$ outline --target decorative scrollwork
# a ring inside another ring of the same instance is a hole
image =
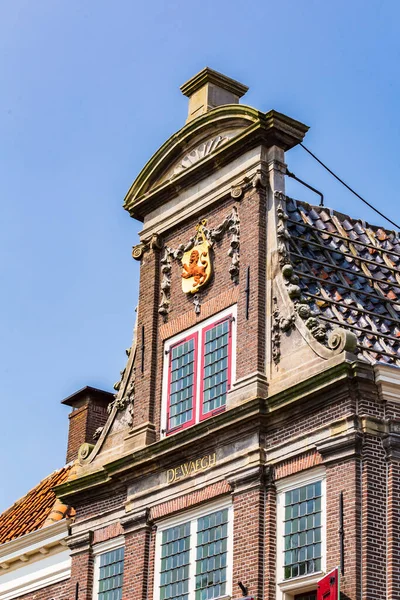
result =
[[[293,301],[295,310],[301,318],[315,339],[326,345],[326,335],[327,337],[326,327],[313,313],[309,305],[309,299],[302,295],[302,290],[299,284],[299,278],[294,271],[293,266],[290,261],[289,241],[290,237],[286,224],[288,217],[283,207],[282,203],[285,199],[283,192],[275,191],[274,195],[279,202],[277,209],[277,215],[278,221],[277,226],[277,230],[279,262],[281,266],[284,282],[287,288],[288,295]]]
[[[333,350],[339,353],[346,351],[354,353],[357,347],[357,339],[356,335],[352,332],[348,330],[341,328],[336,328],[330,333],[328,340],[328,346]]]
[[[82,463],[88,458],[92,451],[95,445],[87,443],[83,443],[79,448],[78,453],[78,459],[80,463]]]

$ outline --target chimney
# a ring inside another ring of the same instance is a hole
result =
[[[114,394],[90,386],[86,386],[63,400],[61,403],[72,407],[72,411],[69,415],[69,430],[66,462],[69,463],[77,458],[79,448],[84,442],[95,444],[94,435],[97,429],[104,426],[108,417],[107,407],[114,398]]]
[[[189,98],[189,107],[187,123],[199,116],[219,106],[229,104],[238,104],[241,97],[248,91],[248,87],[211,69],[206,67],[184,84],[180,88],[183,94]]]

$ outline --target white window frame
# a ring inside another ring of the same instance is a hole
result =
[[[113,550],[116,550],[125,546],[125,540],[124,536],[118,536],[118,537],[93,545],[94,568],[93,583],[93,600],[97,600],[99,593],[100,560],[101,555],[102,555]],[[125,570],[125,558],[124,560],[124,572]]]
[[[233,506],[231,500],[226,500],[211,503],[179,514],[161,521],[157,525],[155,557],[154,588],[153,600],[159,600],[161,554],[162,536],[163,531],[170,528],[190,521],[190,538],[191,536],[189,583],[189,600],[195,600],[195,575],[196,553],[196,537],[197,533],[196,524],[197,519],[202,517],[224,509],[228,509],[228,530],[227,553],[227,571],[226,594],[222,598],[232,597],[233,550]]]
[[[201,397],[200,399],[201,379],[201,358],[203,350],[201,340],[201,333],[203,329],[229,316],[232,316],[231,331],[232,338],[231,345],[231,362],[230,387],[232,387],[236,379],[236,343],[237,305],[233,305],[228,308],[202,321],[195,326],[180,333],[168,339],[164,342],[163,355],[164,355],[163,366],[162,389],[161,418],[161,436],[164,437],[174,434],[171,432],[167,435],[167,428],[168,387],[169,365],[170,355],[169,357],[170,348],[178,343],[185,338],[189,336],[197,333],[198,337],[197,352],[197,357],[198,373],[196,383],[196,405],[195,424],[200,423]],[[186,428],[184,427],[177,429],[176,433]]]
[[[318,467],[318,468],[296,474],[283,479],[276,482],[277,498],[277,521],[276,525],[277,539],[276,579],[277,583],[276,600],[292,600],[298,594],[305,593],[317,590],[317,583],[323,577],[326,572],[326,472],[324,467]],[[322,547],[321,568],[318,572],[285,580],[283,576],[284,572],[284,510],[285,492],[316,482],[321,480],[321,541]]]

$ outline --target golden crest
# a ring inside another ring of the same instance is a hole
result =
[[[210,245],[205,236],[203,229],[206,224],[204,219],[197,227],[198,233],[194,247],[190,250],[184,253],[182,259],[182,288],[184,293],[195,293],[209,281],[212,273],[211,250]]]

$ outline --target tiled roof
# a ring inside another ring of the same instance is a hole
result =
[[[304,311],[301,315],[316,338],[326,344],[330,332],[338,327],[352,331],[357,338],[357,354],[371,363],[382,362],[400,365],[400,233],[369,225],[324,207],[317,207],[287,198],[286,213],[283,217],[285,232],[285,245],[289,254],[281,262],[288,262],[293,268],[291,276],[290,265],[287,272],[292,283],[292,297],[295,303],[303,303]],[[311,312],[307,314],[307,303]]]
[[[68,465],[53,473],[44,479],[35,487],[0,515],[0,544],[20,537],[41,528],[43,526],[74,514],[74,509],[61,504],[56,498],[53,490],[54,486],[58,485],[66,481],[71,473],[72,465]]]

